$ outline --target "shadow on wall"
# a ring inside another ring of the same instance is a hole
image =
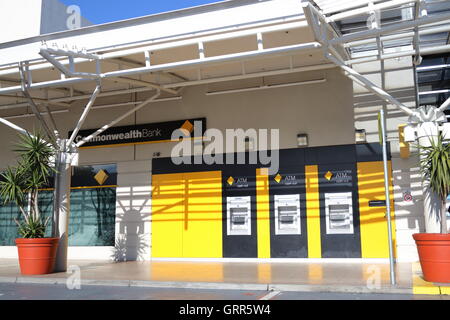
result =
[[[148,246],[146,243],[145,230],[145,224],[144,220],[146,216],[140,213],[140,211],[134,210],[130,210],[122,214],[117,216],[119,220],[119,233],[116,238],[114,251],[112,259],[118,262],[143,260]]]
[[[117,199],[118,211],[123,213],[117,214],[117,224],[118,232],[115,243],[115,248],[111,258],[116,262],[131,261],[143,261],[149,253],[149,236],[145,230],[145,225],[150,215],[149,202],[150,204],[150,192],[149,188],[135,187],[129,187],[127,188],[120,188],[117,193]]]
[[[137,241],[133,240],[134,247],[130,247],[130,241],[128,235],[120,234],[116,239],[114,251],[111,258],[113,261],[117,262],[136,261],[143,260],[148,246],[145,243],[145,235],[137,235]]]
[[[408,216],[398,213],[399,217],[397,219],[407,219],[407,226],[409,229],[416,230],[421,232],[425,232],[425,222],[423,218],[423,210],[422,181],[419,168],[410,168],[394,170],[394,180],[399,189],[395,194],[396,195],[395,199],[397,207],[397,211],[403,210],[409,212]],[[412,196],[412,200],[408,201],[405,201],[405,192],[409,192]]]

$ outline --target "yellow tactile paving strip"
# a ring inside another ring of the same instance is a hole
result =
[[[421,267],[419,262],[412,264],[413,288],[413,293],[417,295],[450,295],[450,284],[445,286],[428,282],[423,279],[422,274]]]

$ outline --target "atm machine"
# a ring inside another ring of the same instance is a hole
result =
[[[301,235],[301,228],[300,205],[300,194],[295,194],[293,195],[275,195],[274,199],[275,211],[275,233],[278,237],[278,235]]]
[[[246,235],[249,236],[252,234],[251,223],[251,197],[250,196],[246,197],[227,197],[227,235],[230,236]]]
[[[326,222],[326,231],[328,235],[337,234],[354,234],[353,211],[352,196],[352,192],[346,193],[326,193],[325,196]]]

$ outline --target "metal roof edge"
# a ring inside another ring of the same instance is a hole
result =
[[[47,41],[62,38],[76,36],[93,33],[137,25],[161,21],[178,18],[186,16],[201,14],[211,12],[244,6],[264,2],[274,1],[272,0],[225,0],[215,3],[208,4],[182,9],[176,10],[139,17],[97,25],[89,26],[73,30],[69,30],[35,36],[27,38],[0,43],[0,49],[22,45],[39,41]]]

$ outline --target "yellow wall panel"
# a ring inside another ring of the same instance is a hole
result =
[[[362,258],[389,258],[388,230],[385,207],[369,207],[369,201],[378,200],[385,200],[384,173],[383,162],[363,162],[358,164],[358,181],[359,197],[360,219],[361,240]],[[395,222],[392,181],[392,173],[391,163],[389,163],[391,203],[392,228],[393,232],[394,247],[395,249]]]
[[[258,253],[258,258],[262,259],[271,258],[270,233],[270,206],[269,183],[269,177],[267,169],[258,169],[256,175],[257,208],[257,219]]]
[[[154,175],[152,179],[152,257],[159,258],[179,258],[183,256],[182,247],[184,208],[184,181],[183,174],[166,174],[164,175]]]
[[[305,177],[307,205],[307,223],[308,245],[308,258],[322,258],[321,234],[320,211],[319,179],[318,174],[318,165],[314,166],[305,166]]]
[[[222,176],[221,172],[200,172],[198,173],[188,173],[184,175],[185,185],[185,202],[183,226],[183,258],[223,258],[222,213]]]
[[[154,175],[152,185],[153,189],[152,200],[152,256],[156,258],[223,258],[222,231],[222,177],[221,172],[200,172],[192,173]]]

